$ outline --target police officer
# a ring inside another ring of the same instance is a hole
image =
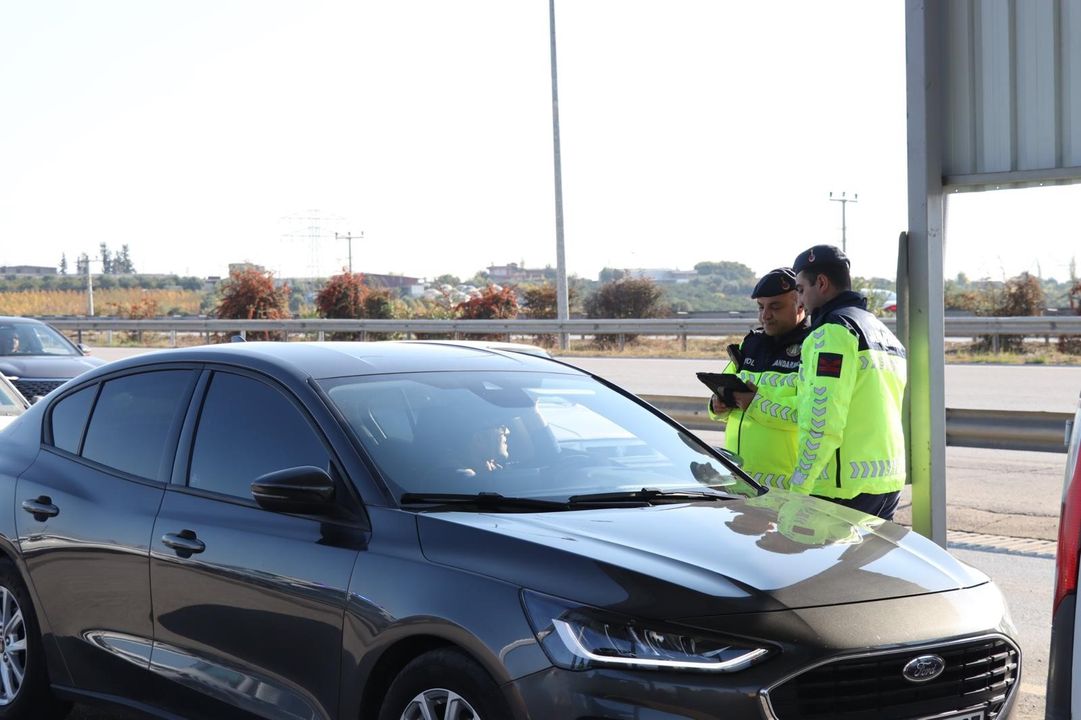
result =
[[[821,497],[890,520],[893,516],[905,478],[905,446],[902,425],[902,400],[906,378],[905,351],[898,339],[866,308],[866,300],[851,290],[850,261],[840,249],[829,245],[817,245],[801,253],[794,262],[797,291],[811,319],[811,330],[803,342],[797,388],[798,410],[798,456],[789,486],[792,490]]]
[[[723,372],[738,374],[755,392],[734,394],[731,406],[716,394],[711,397],[709,407],[711,419],[726,421],[725,448],[743,458],[743,469],[757,481],[770,487],[785,487],[796,462],[796,372],[799,366],[801,344],[808,330],[805,314],[798,301],[794,270],[785,267],[770,271],[759,280],[750,296],[757,302],[761,326],[748,334],[741,343],[739,363],[730,362]]]

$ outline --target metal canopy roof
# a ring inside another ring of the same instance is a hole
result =
[[[950,0],[944,4],[944,51],[941,56],[945,74],[943,159],[944,184],[949,191],[1081,182],[1081,3],[1077,0]]]

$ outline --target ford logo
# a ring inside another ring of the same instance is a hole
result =
[[[945,662],[940,656],[934,655],[922,655],[911,660],[905,665],[902,671],[903,675],[907,680],[918,683],[930,681],[942,674],[945,669]]]

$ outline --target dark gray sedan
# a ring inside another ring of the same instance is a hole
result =
[[[670,720],[693,718],[923,718],[985,720],[1006,716],[1018,688],[1021,660],[1003,597],[986,577],[902,527],[827,502],[757,486],[714,450],[658,412],[608,383],[556,361],[497,349],[422,343],[235,344],[141,356],[93,370],[27,410],[0,435],[0,602],[4,640],[0,668],[0,719],[45,720],[64,717],[72,701],[110,702],[168,718],[448,720]]]
[[[105,364],[100,359],[87,357],[85,351],[49,325],[37,320],[19,317],[0,316],[0,374],[7,376],[25,398],[32,402],[85,371]]]

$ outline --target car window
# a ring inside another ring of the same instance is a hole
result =
[[[69,356],[80,355],[78,349],[50,326],[33,323],[19,322],[12,324],[0,324],[0,355],[56,355]]]
[[[30,325],[30,329],[33,334],[32,344],[37,352],[44,355],[70,355],[75,354],[71,344],[64,339],[60,334],[51,328],[43,325]]]
[[[97,386],[92,386],[65,397],[53,406],[51,414],[52,443],[55,447],[77,454],[79,450],[79,446],[93,400],[97,390]]]
[[[753,495],[758,490],[737,477],[700,441],[659,418],[643,406],[592,379],[572,374],[519,372],[437,372],[338,378],[320,382],[394,491],[416,493],[469,493],[490,492],[562,501],[573,495],[654,488],[668,490],[708,487]]]
[[[280,391],[258,380],[229,373],[217,372],[212,377],[201,412],[192,451],[188,486],[242,498],[251,499],[250,485],[255,479],[267,473],[298,466],[314,466],[330,471],[329,454],[311,426],[297,408]]]
[[[160,479],[162,467],[171,467],[172,459],[164,457],[170,439],[170,431],[187,405],[189,387],[194,372],[189,370],[165,370],[130,375],[105,382],[93,411],[82,451],[83,457],[115,469],[148,479]]]

